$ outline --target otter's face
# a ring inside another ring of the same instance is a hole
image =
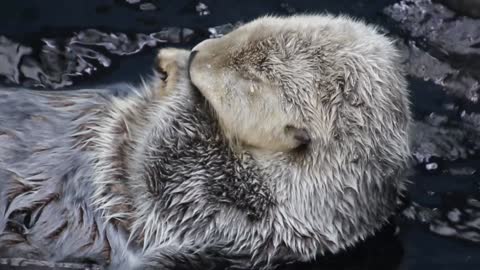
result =
[[[275,31],[268,31],[260,25],[252,27],[246,25],[219,39],[209,39],[196,46],[192,52],[189,70],[192,82],[206,98],[215,110],[227,135],[235,140],[247,146],[278,151],[287,151],[309,143],[310,137],[300,111],[295,110],[296,105],[286,94],[282,80],[290,80],[289,76],[303,77],[303,68],[308,68],[306,63],[298,63],[293,50],[285,51],[285,47],[289,41],[288,34]],[[293,73],[302,72],[302,74],[291,74],[294,69]]]

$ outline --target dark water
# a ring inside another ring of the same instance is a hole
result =
[[[479,270],[480,266],[480,109],[479,101],[480,59],[480,0],[447,1],[411,0],[379,1],[357,0],[314,1],[300,0],[281,1],[227,0],[196,1],[188,0],[165,1],[121,0],[30,0],[26,1],[1,1],[0,6],[0,83],[4,85],[51,89],[70,89],[101,86],[125,82],[136,83],[150,74],[155,53],[158,48],[169,46],[189,48],[204,38],[222,36],[237,25],[264,14],[318,13],[323,12],[348,14],[381,26],[382,31],[395,38],[404,56],[404,64],[408,72],[415,119],[414,148],[414,167],[411,173],[409,195],[402,210],[385,229],[354,248],[337,255],[328,255],[308,264],[285,265],[282,269],[380,270],[407,269],[415,270],[448,269]],[[42,266],[16,267],[6,265],[0,259],[0,269],[50,269]],[[77,265],[63,265],[71,269],[81,267]]]

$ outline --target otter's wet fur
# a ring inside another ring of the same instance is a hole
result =
[[[310,259],[325,252],[337,252],[372,234],[385,223],[396,207],[396,201],[404,186],[409,150],[410,111],[405,81],[393,43],[372,27],[346,17],[321,16],[267,17],[256,20],[215,41],[209,41],[196,46],[194,55],[185,50],[164,49],[159,52],[159,68],[167,73],[166,81],[157,77],[125,96],[116,97],[105,90],[83,90],[68,92],[44,92],[21,89],[0,91],[0,252],[2,256],[34,258],[55,261],[90,261],[115,269],[171,269],[178,267],[205,269],[222,260],[239,267],[270,267],[281,261]]]

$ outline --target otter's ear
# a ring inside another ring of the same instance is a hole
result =
[[[305,146],[309,144],[310,144],[311,140],[310,134],[308,132],[305,128],[298,128],[291,125],[287,125],[285,128],[285,132],[287,136],[291,138],[291,139],[294,143],[294,148],[297,148],[301,146]]]

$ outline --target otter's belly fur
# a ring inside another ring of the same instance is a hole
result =
[[[257,234],[264,228],[254,224],[266,216],[273,203],[272,195],[254,166],[249,167],[248,156],[239,157],[230,150],[220,133],[205,101],[189,87],[159,103],[152,88],[124,99],[114,99],[106,90],[51,93],[23,90],[0,90],[0,217],[0,256],[23,257],[55,261],[87,261],[127,269],[151,267],[169,268],[183,264],[202,268],[223,256],[235,255],[233,262],[246,255],[246,265],[253,255],[246,251],[265,244]],[[255,230],[243,230],[248,226]],[[212,262],[204,262],[207,256]],[[265,237],[272,233],[265,231]]]

